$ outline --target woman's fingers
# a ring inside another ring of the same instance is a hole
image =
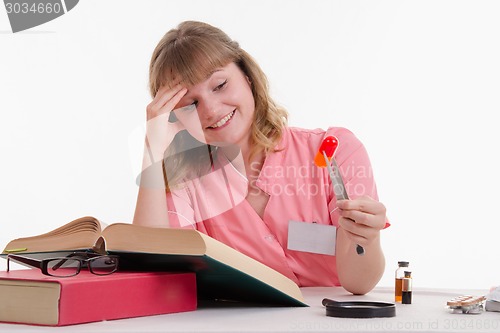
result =
[[[357,223],[354,221],[348,218],[341,217],[339,220],[339,225],[343,230],[347,232],[351,239],[358,244],[363,245],[372,240],[378,237],[380,230],[361,224]]]
[[[369,197],[365,196],[352,200],[339,200],[337,203],[341,217],[339,220],[339,226],[344,229],[351,240],[361,245],[366,244],[379,237],[380,230],[384,228],[386,219],[386,209],[383,204]]]
[[[351,225],[356,223],[352,221],[344,218],[340,218],[339,221],[339,225],[352,242],[356,244],[362,245],[362,246],[367,244],[368,242],[369,237],[365,235],[361,235],[359,230],[354,231],[352,231],[356,229],[351,228]]]
[[[178,84],[172,88],[162,87],[158,92],[152,102],[147,106],[148,120],[153,118],[172,111],[177,104],[186,93],[187,89]]]
[[[366,196],[351,200],[341,200],[337,202],[337,206],[339,207],[341,216],[354,220],[356,223],[361,224],[381,230],[385,227],[386,213],[386,209],[383,204]]]
[[[161,104],[162,99],[163,100],[172,98],[178,91],[182,89],[182,85],[180,83],[170,87],[165,85],[161,87],[160,88],[157,92],[151,103],[152,104],[156,105],[157,104]]]
[[[385,224],[385,215],[380,215],[368,213],[356,210],[341,210],[340,213],[341,216],[347,218],[356,222],[357,224],[373,228],[380,230],[384,228]]]
[[[386,214],[386,209],[384,205],[378,201],[375,200],[368,196],[364,196],[351,200],[340,200],[336,203],[338,207],[343,210],[357,210],[368,213],[373,214]]]

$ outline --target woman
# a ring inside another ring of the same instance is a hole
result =
[[[266,77],[254,60],[222,31],[205,23],[186,21],[167,33],[155,48],[150,65],[150,88],[153,99],[147,108],[146,146],[142,176],[134,219],[135,224],[158,227],[193,227],[286,275],[301,286],[322,286],[341,285],[353,294],[363,294],[371,290],[382,276],[385,263],[380,241],[380,230],[384,228],[386,219],[384,206],[378,200],[369,160],[364,147],[351,132],[342,128],[309,130],[287,127],[287,112],[276,105],[270,96]],[[335,156],[351,200],[336,200],[327,170],[314,165],[313,160],[324,138],[332,134],[341,142]],[[363,246],[365,255],[357,255],[356,244]]]

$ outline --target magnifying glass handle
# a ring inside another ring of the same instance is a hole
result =
[[[332,304],[332,303],[334,304],[339,302],[336,301],[328,298],[324,298],[322,301],[322,305],[325,306],[329,305],[327,304]]]

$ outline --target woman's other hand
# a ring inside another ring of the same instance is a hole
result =
[[[379,240],[380,232],[386,225],[386,209],[384,205],[368,196],[364,196],[351,200],[340,200],[337,202],[337,206],[340,210],[339,226],[346,231],[348,238],[354,243],[363,246],[368,246],[374,242]]]

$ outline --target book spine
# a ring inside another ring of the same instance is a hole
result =
[[[75,282],[61,284],[61,292],[59,306],[59,319],[58,326],[107,320],[146,316],[195,310],[197,306],[196,282],[194,273],[149,273],[145,274],[129,273],[122,273],[115,279],[94,279],[88,283]]]

